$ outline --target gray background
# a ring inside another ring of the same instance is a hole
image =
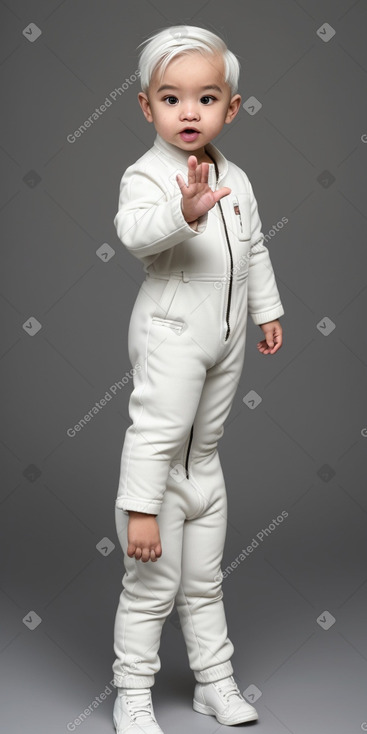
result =
[[[223,36],[242,64],[239,88],[243,103],[254,95],[263,106],[252,116],[243,108],[213,143],[246,171],[254,187],[265,236],[283,216],[290,221],[267,241],[285,311],[283,348],[273,357],[259,354],[255,345],[264,333],[249,320],[244,373],[219,448],[229,496],[229,515],[223,570],[283,511],[289,514],[222,580],[229,635],[235,646],[233,664],[240,691],[258,690],[256,732],[350,734],[367,730],[367,638],[366,634],[367,544],[366,452],[367,442],[366,379],[366,157],[367,153],[366,76],[366,1],[341,0],[281,1],[186,0],[177,8],[167,1],[7,1],[0,4],[1,28],[0,80],[2,101],[0,222],[2,230],[1,302],[3,311],[1,341],[1,558],[0,707],[5,731],[61,734],[105,690],[107,696],[75,731],[112,733],[113,626],[124,568],[113,519],[123,436],[128,425],[131,378],[74,438],[66,433],[128,372],[127,331],[132,306],[144,276],[141,263],[126,252],[113,227],[122,172],[152,145],[156,130],[146,122],[137,101],[138,79],[72,144],[66,138],[137,70],[137,44],[157,30],[173,24],[202,25]],[[164,732],[216,732],[222,728],[215,719],[192,712],[194,684],[175,608],[163,628],[160,652],[162,667],[152,691],[155,713]],[[253,411],[242,400],[253,389],[263,399]],[[43,32],[33,43],[22,33],[32,22]],[[327,22],[336,34],[326,42],[316,33]],[[41,327],[31,336],[35,318]],[[328,334],[328,318],[336,327]]]

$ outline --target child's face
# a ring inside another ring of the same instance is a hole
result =
[[[147,120],[154,123],[155,129],[163,139],[198,157],[198,164],[205,155],[204,146],[219,134],[224,124],[232,121],[238,111],[242,96],[236,94],[231,98],[230,87],[224,80],[224,61],[221,54],[204,55],[197,51],[176,57],[169,63],[162,79],[159,78],[159,70],[153,74],[147,95],[140,91],[138,99]],[[191,139],[185,139],[181,133],[184,129],[193,127],[200,132]],[[214,85],[220,88],[209,88]]]

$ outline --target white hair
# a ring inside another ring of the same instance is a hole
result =
[[[193,26],[180,25],[169,27],[159,31],[141,43],[138,48],[144,44],[148,45],[140,52],[139,62],[141,90],[147,94],[152,75],[161,64],[161,80],[169,62],[175,57],[181,54],[187,54],[198,51],[204,55],[217,53],[221,53],[224,59],[225,75],[225,80],[231,88],[231,97],[237,92],[240,69],[240,63],[235,55],[228,49],[226,44],[219,36],[204,28]]]

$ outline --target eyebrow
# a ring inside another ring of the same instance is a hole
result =
[[[209,89],[217,91],[222,94],[222,90],[218,85],[214,84],[210,84],[212,85],[206,85],[200,88],[200,91],[210,90]],[[177,90],[180,88],[173,85],[165,84],[158,88],[157,93],[158,93],[164,90],[170,90],[168,89]]]

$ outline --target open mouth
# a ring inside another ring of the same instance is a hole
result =
[[[183,140],[190,142],[192,140],[197,139],[195,138],[199,135],[198,131],[191,128],[185,128],[180,134]]]

